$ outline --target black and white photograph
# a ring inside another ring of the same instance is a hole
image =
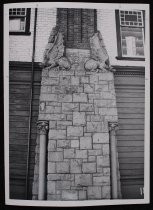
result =
[[[150,128],[149,130],[150,110],[149,104],[150,100],[150,60],[149,49],[150,45],[149,28],[149,4],[78,3],[68,2],[24,3],[4,4],[4,88],[5,96],[4,100],[5,168],[5,201],[7,205],[56,206],[83,206],[129,204],[140,204],[149,203],[150,181],[149,173],[150,167],[149,154]]]

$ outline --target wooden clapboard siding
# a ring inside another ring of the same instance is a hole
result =
[[[128,74],[129,69],[121,67],[117,71],[115,78],[115,87],[117,99],[117,104],[119,120],[119,129],[117,132],[117,141],[119,162],[121,181],[121,185],[122,197],[126,199],[143,198],[140,188],[144,187],[144,103],[145,99],[144,76],[142,73],[142,68],[136,70],[140,70],[140,74],[138,73],[131,73],[135,68],[129,70],[132,71]],[[127,75],[122,73],[127,71]]]
[[[10,137],[9,142],[9,151],[10,185],[10,198],[15,199],[25,199],[26,183],[27,154],[28,148],[28,140],[29,124],[30,102],[30,97],[31,67],[31,63],[17,62],[10,62],[9,75],[9,133]],[[31,133],[30,146],[29,169],[29,190],[28,188],[29,199],[31,199],[32,193],[32,181],[34,170],[34,154],[36,142],[36,125],[38,114],[39,99],[40,85],[41,73],[41,69],[36,63],[34,66],[34,76],[33,89],[32,112]]]

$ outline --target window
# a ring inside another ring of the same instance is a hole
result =
[[[28,35],[31,33],[29,32],[30,26],[30,9],[26,8],[12,8],[10,9],[9,10],[9,30],[10,34],[15,35]]]
[[[139,11],[137,10],[133,11],[117,10],[116,12],[116,16],[117,36],[118,55],[117,59],[145,60],[144,59],[144,15],[143,11]]]

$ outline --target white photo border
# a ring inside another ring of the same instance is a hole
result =
[[[4,65],[3,69],[4,77],[4,147],[5,181],[5,204],[9,205],[28,206],[62,206],[89,206],[112,205],[135,204],[144,204],[150,202],[150,37],[149,30],[150,32],[149,23],[150,23],[149,4],[136,4],[118,3],[120,4],[114,3],[87,3],[53,2],[37,2],[33,3],[18,3],[4,4],[4,15],[3,13],[4,21],[4,57],[3,55]],[[145,140],[144,149],[145,153],[144,160],[144,199],[133,199],[101,200],[96,200],[74,201],[48,201],[24,200],[10,199],[9,196],[10,192],[9,185],[9,128],[9,8],[13,7],[18,8],[63,8],[80,8],[109,9],[111,5],[111,9],[140,9],[145,10],[146,17],[145,20],[145,65]]]

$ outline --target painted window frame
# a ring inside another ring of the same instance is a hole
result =
[[[119,10],[115,10],[116,27],[117,43],[117,50],[118,56],[116,56],[116,59],[119,60],[126,60],[141,61],[145,61],[145,54],[144,57],[130,56],[130,57],[122,55],[122,51],[121,38],[120,22]],[[144,37],[144,45],[145,43],[145,12],[144,10],[140,10],[142,11],[143,21],[144,26],[143,27],[144,29],[143,31],[144,35],[143,33]]]
[[[9,31],[9,35],[31,35],[30,28],[30,24],[31,10],[30,8],[25,8],[27,9],[26,12],[25,28],[25,31]],[[9,15],[9,20],[11,18]],[[19,16],[18,18],[20,18]]]

